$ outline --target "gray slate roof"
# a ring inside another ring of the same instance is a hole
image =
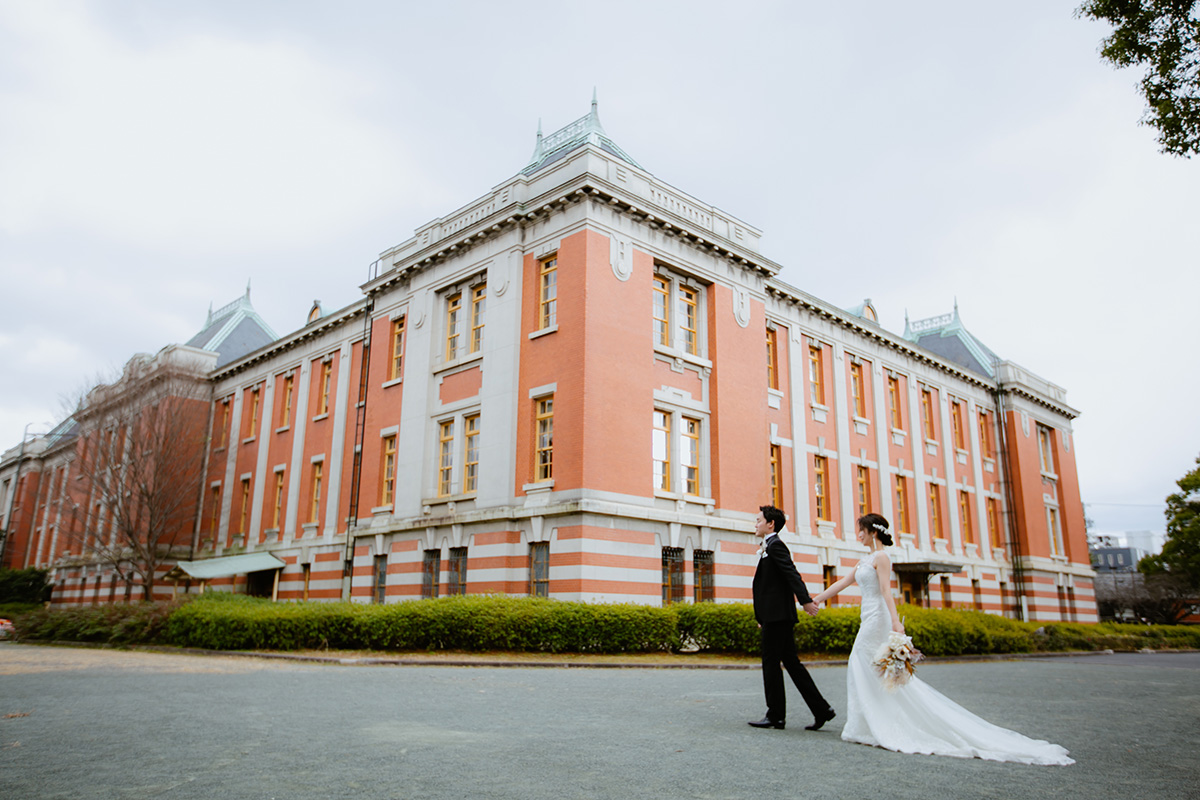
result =
[[[250,291],[248,286],[245,295],[214,312],[210,309],[204,328],[189,340],[185,345],[218,353],[217,368],[223,366],[280,338],[254,310],[250,301]]]
[[[1001,359],[963,326],[956,301],[952,313],[909,323],[906,315],[904,338],[934,353],[975,373],[991,379],[995,378],[995,366]]]

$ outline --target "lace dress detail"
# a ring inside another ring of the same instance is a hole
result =
[[[860,561],[855,570],[855,580],[862,593],[861,624],[848,661],[847,678],[847,714],[842,736],[843,740],[882,747],[895,751],[1046,765],[1066,765],[1074,763],[1065,748],[1045,741],[1036,740],[989,723],[946,697],[915,676],[907,684],[889,691],[871,664],[878,649],[886,641],[891,629],[891,619],[879,585],[872,554]]]

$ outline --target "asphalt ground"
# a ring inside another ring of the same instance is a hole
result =
[[[808,716],[795,690],[789,687],[790,726],[784,731],[751,729],[745,722],[763,715],[761,677],[757,670],[684,669],[579,669],[319,664],[292,660],[36,646],[0,643],[0,798],[190,798],[229,800],[240,798],[806,798],[1200,798],[1200,653],[1134,654],[923,664],[920,675],[936,688],[992,722],[1064,745],[1079,763],[1066,767],[1044,767],[897,753],[840,741],[840,719],[818,732],[804,731]],[[828,664],[812,670],[817,684],[837,709],[845,708],[845,666]]]

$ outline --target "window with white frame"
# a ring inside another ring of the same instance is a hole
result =
[[[1050,428],[1039,423],[1037,427],[1041,468],[1042,473],[1048,475],[1052,476],[1056,474],[1054,459],[1054,453],[1052,433]]]
[[[672,271],[662,266],[657,266],[653,280],[653,331],[655,347],[661,348],[700,358],[707,357],[705,318],[705,286],[695,279]]]
[[[706,475],[706,421],[703,416],[694,412],[665,408],[655,408],[652,415],[652,449],[654,476],[654,490],[658,492],[695,497],[707,496],[708,490]]]
[[[481,352],[484,333],[486,305],[486,283],[482,274],[471,280],[446,288],[444,296],[444,359],[449,362]]]
[[[435,495],[440,498],[476,494],[480,473],[480,460],[479,437],[481,430],[480,410],[476,407],[463,410],[451,416],[445,416],[436,421],[436,452]]]
[[[1059,510],[1057,506],[1047,504],[1046,507],[1046,514],[1048,534],[1051,548],[1051,552],[1053,556],[1065,556],[1065,551]]]

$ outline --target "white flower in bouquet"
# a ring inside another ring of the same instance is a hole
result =
[[[910,636],[894,631],[889,634],[888,640],[881,645],[872,664],[880,675],[887,689],[892,690],[907,683],[915,671],[915,664],[925,657],[914,645]]]

